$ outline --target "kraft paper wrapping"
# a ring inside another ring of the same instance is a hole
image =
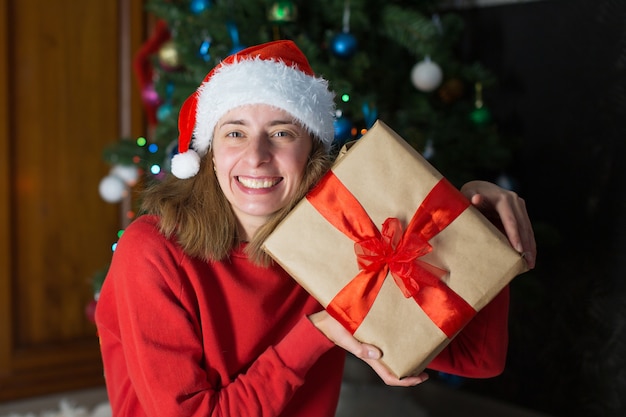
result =
[[[378,229],[388,217],[397,217],[405,227],[425,197],[442,176],[434,167],[383,122],[379,121],[343,155],[339,157],[332,170],[335,175],[359,201]],[[430,240],[433,251],[420,259],[450,272],[441,279],[477,311],[481,309],[501,291],[514,277],[527,269],[525,261],[509,244],[507,238],[471,205],[442,231]],[[359,273],[353,241],[325,220],[307,200],[303,199],[269,237],[263,247],[301,286],[326,307],[337,293]],[[396,376],[402,377],[421,372],[436,355],[452,340],[432,322],[413,298],[405,298],[393,279],[388,275],[371,309],[353,335],[360,341],[373,344],[382,350],[384,363]]]

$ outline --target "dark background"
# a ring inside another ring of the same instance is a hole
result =
[[[626,0],[548,0],[462,10],[468,34],[460,51],[467,60],[480,60],[497,75],[498,85],[486,93],[486,102],[503,134],[519,138],[521,144],[509,173],[517,190],[525,199],[535,227],[539,251],[537,268],[515,280],[512,285],[511,338],[507,369],[502,376],[491,380],[464,381],[459,389],[474,391],[558,416],[626,416],[626,16]]]

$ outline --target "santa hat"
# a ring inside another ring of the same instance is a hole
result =
[[[328,88],[328,82],[321,78],[316,77],[305,56],[292,41],[281,40],[250,47],[228,57],[209,72],[198,89],[184,102],[179,115],[179,126],[178,153],[172,158],[171,172],[180,179],[192,178],[199,171],[200,159],[210,149],[214,129],[218,121],[225,113],[239,106],[254,104],[266,104],[286,111],[311,134],[323,143],[328,152],[334,138],[334,95]]]

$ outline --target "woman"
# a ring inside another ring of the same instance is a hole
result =
[[[264,238],[331,165],[328,155],[333,137],[333,97],[325,80],[316,77],[299,49],[291,41],[278,41],[249,48],[228,58],[209,73],[200,87],[183,105],[179,118],[179,153],[172,159],[172,177],[146,191],[142,205],[146,213],[129,226],[120,240],[100,296],[96,314],[109,397],[115,416],[334,416],[342,377],[345,350],[366,361],[388,385],[414,386],[428,379],[426,373],[397,380],[378,360],[382,353],[374,346],[359,343],[260,249]],[[506,289],[476,316],[463,331],[431,364],[431,368],[473,377],[493,376],[502,371],[506,352],[508,293]],[[498,214],[512,244],[519,252],[526,252],[530,267],[534,266],[534,239],[522,199],[489,183],[477,181],[465,185],[462,190],[479,208]]]

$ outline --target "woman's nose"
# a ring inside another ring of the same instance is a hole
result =
[[[265,134],[259,134],[254,137],[250,142],[247,148],[247,157],[251,164],[258,165],[267,162],[271,159],[271,143]]]

